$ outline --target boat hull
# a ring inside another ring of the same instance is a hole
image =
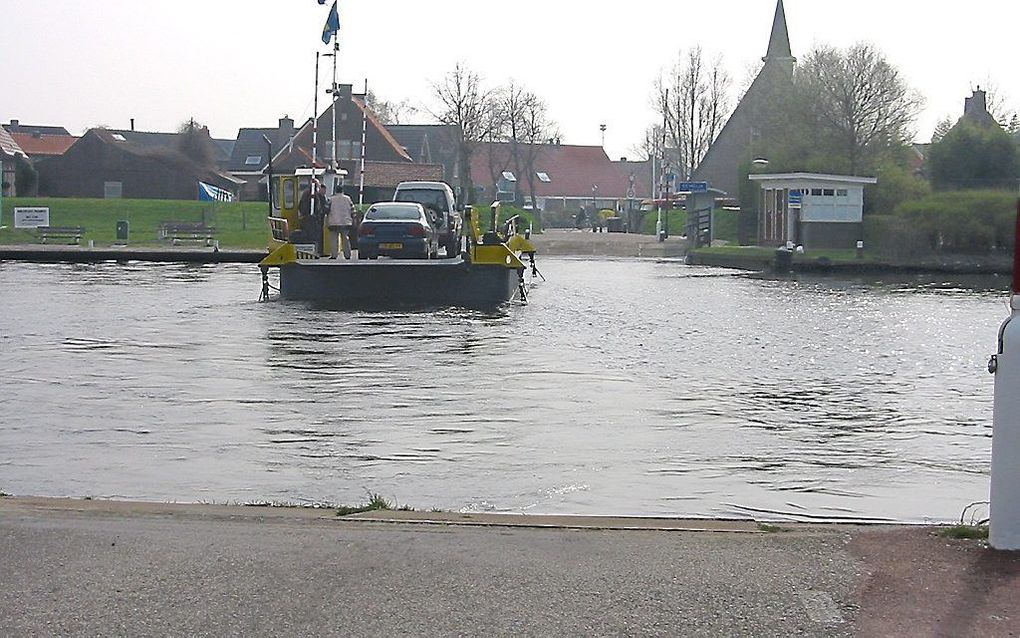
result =
[[[301,261],[280,267],[280,295],[282,299],[317,302],[340,307],[415,306],[436,306],[493,307],[509,301],[517,293],[520,279],[519,271],[498,265],[469,264],[460,258],[436,260],[327,260]]]

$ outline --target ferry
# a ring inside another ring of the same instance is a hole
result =
[[[262,277],[262,300],[272,299],[269,269],[279,269],[279,299],[314,302],[334,307],[344,308],[405,306],[493,308],[514,300],[526,303],[530,284],[539,273],[535,260],[536,250],[530,238],[530,229],[519,231],[517,217],[500,222],[500,206],[497,201],[490,207],[487,230],[482,232],[478,207],[465,208],[464,235],[455,242],[461,253],[442,259],[323,259],[317,245],[328,246],[325,228],[320,242],[310,242],[300,228],[298,205],[303,178],[308,189],[315,178],[328,185],[339,177],[322,168],[297,169],[294,175],[270,175],[269,254],[259,264]]]

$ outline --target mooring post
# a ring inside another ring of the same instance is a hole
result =
[[[1014,246],[1014,265],[1010,301],[1010,316],[1000,328],[997,354],[991,359],[990,370],[995,374],[994,395],[991,485],[990,500],[990,543],[993,548],[1001,550],[1020,550],[1020,201],[1018,201],[1016,236],[1018,244]]]

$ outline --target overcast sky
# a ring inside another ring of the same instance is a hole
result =
[[[329,9],[313,0],[88,0],[0,0],[4,20],[0,21],[0,120],[65,126],[76,135],[97,124],[126,129],[134,116],[138,130],[170,131],[191,116],[208,125],[215,137],[234,138],[239,127],[273,126],[284,113],[300,121],[312,114],[315,51],[327,51],[319,37]],[[430,83],[463,61],[493,85],[513,79],[546,99],[566,143],[599,144],[599,124],[607,124],[606,147],[611,156],[631,155],[646,126],[655,120],[650,104],[652,82],[682,48],[700,44],[709,52],[721,54],[739,88],[750,66],[765,53],[776,0],[714,0],[710,2],[633,0],[623,3],[564,0],[517,0],[508,3],[471,0],[341,0],[340,78],[360,90],[366,78],[379,97],[431,105]],[[941,0],[787,0],[785,4],[794,55],[803,55],[817,42],[843,47],[864,39],[877,45],[926,99],[916,139],[927,141],[936,122],[946,115],[959,116],[971,87],[993,81],[1014,111],[1020,104],[1016,25],[1020,24],[1020,3],[1015,0],[971,0],[965,3]],[[331,75],[328,58],[321,73],[325,85]]]

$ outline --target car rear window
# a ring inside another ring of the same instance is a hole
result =
[[[365,216],[364,220],[391,220],[416,221],[420,219],[420,213],[418,209],[410,207],[371,207]]]
[[[393,201],[404,202],[410,202],[422,204],[424,207],[431,208],[439,213],[449,213],[445,191],[432,189],[405,189],[397,192]]]

